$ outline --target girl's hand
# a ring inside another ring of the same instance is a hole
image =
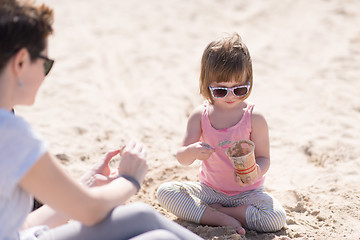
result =
[[[197,142],[187,146],[192,149],[196,158],[196,159],[201,160],[206,160],[210,157],[213,152],[215,152],[215,149],[208,144],[203,142]]]
[[[132,141],[124,147],[121,152],[121,158],[118,169],[118,174],[121,175],[127,175],[133,177],[134,177],[141,185],[144,180],[148,167],[146,160],[146,152],[141,144]]]
[[[256,171],[255,169],[256,173],[257,173],[255,178],[253,179],[252,180],[249,176],[247,179],[247,183],[243,183],[240,177],[236,175],[235,170],[234,172],[235,180],[239,185],[240,187],[244,187],[249,186],[254,184],[257,179],[261,176],[261,170],[259,165],[257,163],[256,166]]]
[[[113,174],[114,171],[112,171],[109,165],[109,163],[113,157],[120,153],[122,149],[118,149],[107,153],[99,162],[92,167],[92,169],[81,178],[81,182],[86,185],[90,187],[100,186],[108,183],[117,178],[117,172],[116,170],[116,174]]]

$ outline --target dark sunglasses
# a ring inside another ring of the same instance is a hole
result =
[[[246,95],[248,92],[250,88],[250,83],[246,84],[248,85],[236,86],[231,88],[221,87],[213,87],[209,86],[209,88],[213,97],[216,98],[223,98],[227,96],[230,90],[236,97],[241,97]]]
[[[40,55],[41,54],[37,54],[36,57],[39,58],[43,59],[45,60],[44,65],[44,73],[46,77],[50,71],[51,70],[53,65],[55,61],[51,59],[48,58],[48,57]]]

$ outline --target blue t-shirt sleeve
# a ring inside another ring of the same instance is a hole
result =
[[[2,117],[0,114],[0,191],[3,196],[9,196],[21,179],[40,157],[47,152],[48,146],[38,132],[33,129],[30,125],[21,118],[16,116],[11,115],[4,116],[2,113]]]

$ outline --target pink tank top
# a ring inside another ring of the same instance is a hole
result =
[[[231,142],[242,140],[250,140],[251,126],[251,114],[255,104],[248,103],[240,120],[237,124],[229,128],[216,130],[211,124],[208,115],[209,107],[209,103],[206,102],[201,122],[202,134],[200,140],[217,149],[209,158],[201,163],[199,177],[199,181],[209,186],[218,191],[230,196],[236,195],[260,187],[264,181],[264,177],[259,178],[253,185],[245,187],[240,187],[234,179],[234,170],[229,158],[225,155],[225,150]]]

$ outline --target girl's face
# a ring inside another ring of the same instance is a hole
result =
[[[210,88],[212,88],[212,96],[214,101],[214,105],[223,108],[228,109],[233,108],[240,105],[244,100],[243,101],[243,96],[246,95],[250,88],[250,86],[248,83],[247,78],[246,76],[242,77],[245,78],[240,82],[235,80],[235,78],[228,82],[219,82],[221,83],[214,82],[210,84]],[[226,92],[227,90],[227,94],[226,96],[222,97]],[[215,88],[223,88],[225,89],[220,89],[218,90]],[[222,92],[216,92],[217,91],[221,90],[220,91]],[[218,94],[222,93],[222,95]]]

